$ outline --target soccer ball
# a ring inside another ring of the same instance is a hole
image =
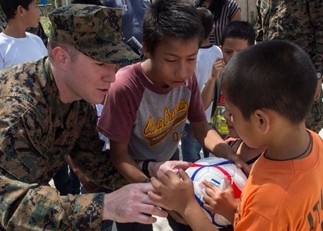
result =
[[[201,159],[191,164],[192,165],[185,171],[190,177],[193,181],[195,197],[198,202],[207,216],[214,225],[219,228],[222,228],[231,224],[228,220],[219,214],[215,214],[203,208],[204,200],[203,202],[203,197],[205,194],[205,186],[203,183],[204,179],[214,184],[218,187],[223,190],[226,188],[224,177],[225,176],[230,180],[233,188],[235,198],[240,198],[242,190],[247,179],[244,173],[240,169],[236,167],[234,163],[226,159],[223,158],[211,157],[208,158]]]

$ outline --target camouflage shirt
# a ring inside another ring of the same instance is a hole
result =
[[[257,0],[258,15],[259,17],[257,33],[258,31],[257,41],[264,41],[274,39],[285,39],[295,43],[303,49],[310,56],[317,71],[318,72],[323,73],[322,67],[323,57],[323,4],[322,0]]]
[[[257,41],[265,41],[275,39],[283,39],[291,41],[301,47],[310,57],[318,73],[323,73],[322,63],[323,61],[323,0],[257,0],[258,19],[257,30]],[[306,120],[306,127],[318,133],[323,128],[323,105],[322,98],[323,94],[321,92],[321,97],[313,103],[311,110]]]
[[[103,143],[99,138],[96,129],[97,118],[96,111],[94,106],[82,100],[67,104],[63,104],[59,99],[59,92],[52,74],[49,59],[45,57],[35,62],[31,62],[11,67],[0,71],[0,202],[0,230],[99,230],[101,226],[102,218],[101,213],[104,195],[99,193],[76,195],[60,196],[57,190],[50,187],[48,183],[65,161],[65,155],[70,154],[81,170],[89,176],[91,180],[100,185],[113,185],[115,178],[116,171],[111,165],[108,154],[101,151]]]

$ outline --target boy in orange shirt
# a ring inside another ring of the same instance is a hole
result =
[[[313,100],[317,82],[315,69],[308,55],[297,46],[287,41],[275,40],[264,42],[245,49],[232,58],[223,72],[223,83],[222,87],[230,120],[241,139],[252,148],[268,147],[254,164],[242,193],[241,202],[237,210],[228,211],[223,215],[234,223],[236,231],[249,231],[260,230],[273,231],[292,230],[296,231],[313,230],[321,230],[321,223],[323,216],[321,205],[323,201],[322,197],[323,185],[323,143],[321,138],[315,133],[305,128],[305,120]],[[218,230],[208,220],[194,198],[192,182],[186,173],[180,170],[179,174],[182,179],[170,171],[157,173],[159,180],[152,179],[152,184],[161,194],[149,192],[151,198],[159,202],[164,202],[174,210],[180,213],[193,230]],[[205,182],[207,186],[212,187],[212,184]]]

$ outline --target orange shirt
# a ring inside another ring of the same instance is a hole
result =
[[[241,196],[241,203],[235,216],[235,231],[257,231],[261,230],[272,231],[292,230],[293,231],[322,230],[323,216],[323,141],[316,133],[309,131],[313,138],[313,143],[311,152],[306,158],[287,161],[275,161],[267,159],[262,155],[254,164]]]

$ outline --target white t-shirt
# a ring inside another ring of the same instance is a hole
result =
[[[200,47],[198,52],[196,65],[195,72],[199,87],[200,92],[212,71],[213,64],[217,58],[222,58],[223,56],[221,49],[218,46],[211,44],[208,46]],[[207,121],[210,122],[211,113],[213,104],[213,101],[205,112],[206,114]]]
[[[25,62],[37,60],[43,56],[47,56],[47,49],[44,44],[40,37],[31,33],[26,32],[26,37],[22,38],[16,38],[5,35],[4,33],[0,33],[0,69],[1,69]]]

